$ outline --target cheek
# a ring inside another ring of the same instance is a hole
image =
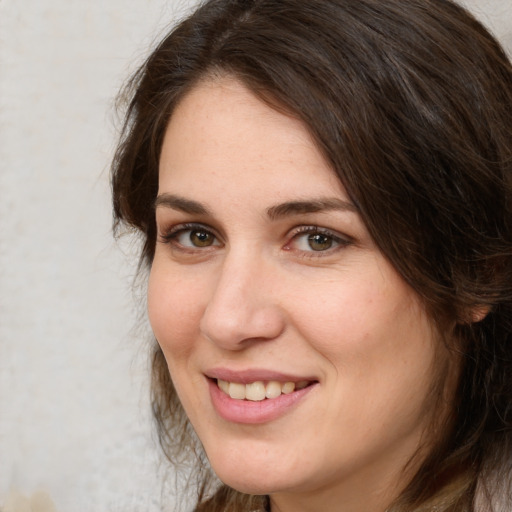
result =
[[[316,296],[310,300],[296,302],[295,319],[302,336],[331,363],[338,378],[351,380],[359,387],[371,388],[373,393],[385,384],[388,388],[399,387],[401,378],[407,381],[419,381],[424,383],[431,371],[435,350],[435,338],[428,318],[417,298],[401,279],[388,269],[386,273],[378,272],[364,276],[348,277],[343,281],[343,285],[315,287]]]
[[[197,333],[202,310],[202,290],[196,280],[189,280],[179,276],[177,272],[162,271],[161,266],[155,261],[151,271],[148,286],[148,317],[155,336],[167,358],[171,352],[174,359],[190,351],[192,341]]]
[[[293,310],[294,319],[304,337],[317,345],[318,349],[334,355],[338,354],[344,358],[352,352],[367,351],[382,344],[382,334],[393,325],[396,315],[390,305],[391,298],[381,291],[375,282],[365,283],[365,277],[348,276],[335,283],[316,283],[314,288],[295,284],[295,297],[290,299],[294,303]]]

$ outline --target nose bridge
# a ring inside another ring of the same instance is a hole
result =
[[[203,335],[218,345],[228,349],[238,349],[243,347],[248,340],[269,340],[278,336],[283,328],[283,317],[273,292],[272,267],[262,256],[247,250],[228,253],[224,259],[210,297],[203,314],[200,327]]]

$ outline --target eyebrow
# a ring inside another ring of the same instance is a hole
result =
[[[183,212],[183,213],[208,216],[212,213],[201,203],[172,194],[163,193],[157,196],[154,205],[155,209],[162,206]]]
[[[341,211],[358,212],[358,208],[352,203],[336,198],[318,198],[320,199],[289,201],[267,208],[266,213],[270,220],[276,220],[284,217],[326,211]],[[209,209],[202,203],[172,194],[164,193],[157,196],[154,205],[155,209],[159,207],[166,207],[189,214],[209,216],[213,215]]]
[[[284,217],[296,215],[313,213],[327,211],[347,211],[357,213],[358,209],[354,204],[337,198],[322,198],[314,200],[294,201],[287,202],[268,208],[266,213],[271,220],[276,220]]]

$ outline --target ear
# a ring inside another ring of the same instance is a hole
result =
[[[485,318],[489,313],[491,311],[491,307],[487,305],[479,305],[473,307],[469,309],[468,322],[471,323],[477,323],[485,319]]]

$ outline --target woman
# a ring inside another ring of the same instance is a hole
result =
[[[112,169],[115,221],[137,228],[144,238],[141,266],[149,269],[148,313],[157,342],[153,360],[153,399],[162,445],[171,461],[195,450],[199,475],[197,510],[220,511],[509,511],[511,416],[511,290],[512,68],[499,44],[463,8],[444,0],[210,0],[174,29],[155,50],[130,83],[131,99],[123,138]],[[190,426],[195,432],[213,469],[224,484],[216,488]]]

